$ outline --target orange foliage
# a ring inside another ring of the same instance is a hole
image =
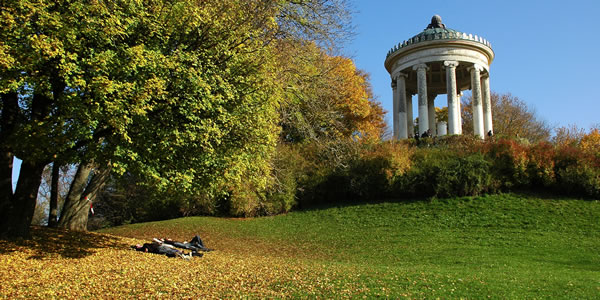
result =
[[[523,185],[528,184],[527,169],[528,162],[527,147],[513,140],[505,139],[500,139],[492,143],[485,143],[482,148],[482,153],[493,159],[495,170],[504,176],[514,179],[516,185]]]
[[[540,184],[545,186],[549,186],[555,183],[555,161],[556,152],[553,145],[547,142],[541,142],[529,147],[528,152],[528,169],[530,178]]]
[[[372,93],[368,75],[357,68],[351,59],[341,56],[333,56],[328,54],[313,43],[285,41],[277,44],[278,62],[277,70],[279,79],[284,92],[280,110],[284,135],[300,135],[299,139],[292,136],[292,140],[301,140],[306,137],[317,138],[324,136],[332,138],[379,139],[383,133],[385,127],[384,116],[385,112],[380,103],[375,100]]]

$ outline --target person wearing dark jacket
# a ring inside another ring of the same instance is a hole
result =
[[[165,239],[162,241],[166,244],[172,245],[178,248],[180,248],[195,251],[206,251],[204,252],[212,251],[212,249],[206,248],[200,237],[196,235],[188,242],[183,243],[171,240],[172,239]]]
[[[171,246],[157,241],[153,241],[152,243],[146,243],[142,245],[138,244],[132,247],[134,250],[162,255],[166,255],[168,257],[179,257],[185,259],[189,259],[192,255],[186,255],[181,251]]]
[[[139,244],[131,247],[135,250],[139,251],[164,255],[171,257],[180,257],[184,259],[189,259],[194,256],[201,257],[204,255],[198,251],[208,252],[213,250],[206,247],[199,236],[195,235],[190,241],[185,243],[174,241],[170,239],[161,239],[153,238],[153,243],[146,243],[142,245]],[[187,255],[182,251],[174,247],[189,250],[191,251]]]

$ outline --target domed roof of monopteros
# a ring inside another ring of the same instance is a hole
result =
[[[434,15],[430,24],[421,32],[412,37],[411,38],[399,43],[395,46],[387,53],[386,58],[398,51],[406,47],[425,42],[439,40],[439,41],[450,40],[465,40],[477,42],[483,44],[491,49],[491,43],[482,37],[448,28],[441,22],[441,17]]]

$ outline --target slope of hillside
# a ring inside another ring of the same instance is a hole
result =
[[[206,217],[194,217],[124,226],[89,234],[36,230],[36,234],[47,235],[33,243],[0,241],[0,267],[2,274],[14,274],[0,284],[0,297],[64,295],[79,296],[126,295],[130,296],[249,297],[320,296],[327,297],[361,296],[475,298],[491,296],[502,298],[542,297],[563,298],[594,298],[600,290],[600,202],[557,198],[541,198],[529,195],[507,194],[501,195],[395,203],[364,204],[308,210],[280,216],[251,219],[233,219]],[[159,237],[187,240],[196,234],[202,236],[207,246],[217,250],[191,262],[126,250],[126,245]],[[78,255],[77,246],[69,251],[43,253],[44,242],[52,239],[64,248],[57,234],[67,237],[69,241],[81,241]]]

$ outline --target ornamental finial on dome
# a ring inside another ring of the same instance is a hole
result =
[[[442,22],[441,16],[437,15],[434,15],[431,20],[431,22],[427,27],[426,29],[438,28],[442,28],[445,29],[446,27]]]

